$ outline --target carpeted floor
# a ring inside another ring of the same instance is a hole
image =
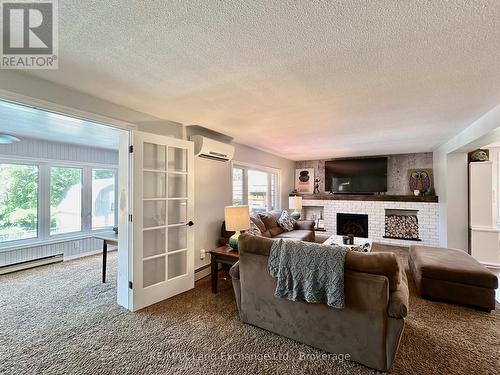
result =
[[[96,256],[11,274],[0,277],[0,374],[272,374],[369,374],[375,371],[354,363],[317,359],[311,357],[322,352],[252,326],[242,324],[238,319],[230,281],[221,281],[218,295],[210,293],[210,279],[206,278],[197,283],[195,289],[136,313],[131,313],[115,304],[116,255],[112,253],[109,266],[109,283],[100,283],[101,258]],[[411,280],[410,311],[398,354],[391,373],[398,374],[496,374],[500,369],[500,309],[487,313],[460,306],[423,300],[418,297]],[[404,258],[408,254],[405,248],[390,248]]]

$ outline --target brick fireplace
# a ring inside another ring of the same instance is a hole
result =
[[[303,197],[303,206],[313,206],[317,209],[322,206],[326,235],[333,235],[344,226],[336,214],[362,215],[366,219],[368,238],[380,243],[408,246],[418,241],[425,245],[434,246],[440,246],[439,231],[439,205],[436,197],[388,196],[355,196],[327,195],[307,195]],[[389,220],[397,224],[402,223],[403,230],[389,232],[393,235],[388,236],[386,232],[386,216],[398,216]],[[349,225],[351,232],[355,228]],[[416,223],[419,228],[414,228]],[[360,223],[355,224],[356,228]]]

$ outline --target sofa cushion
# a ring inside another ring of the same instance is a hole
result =
[[[272,228],[279,227],[278,222],[279,216],[281,215],[281,211],[277,216],[275,211],[271,211],[269,212],[259,213],[259,216],[264,224],[266,229],[269,230]]]
[[[260,236],[262,235],[262,233],[258,226],[252,221],[250,221],[250,229],[246,230],[245,233],[253,235]]]
[[[268,230],[263,231],[265,232],[261,232],[261,236],[263,237],[270,238],[272,237],[270,231]]]
[[[267,230],[259,215],[257,214],[251,213],[250,215],[250,219],[259,229],[261,233],[266,231]]]
[[[281,234],[285,232],[284,231],[280,226],[275,226],[277,227],[270,228],[269,230],[271,237],[276,237],[276,236]]]
[[[283,210],[278,221],[279,226],[286,232],[289,232],[293,230],[295,225],[296,220],[292,218],[287,210]]]
[[[413,245],[410,249],[410,259],[421,278],[446,281],[464,284],[491,289],[496,289],[498,286],[498,280],[495,274],[494,274],[472,257],[463,251],[454,249],[441,248]]]
[[[310,240],[310,238],[313,234],[314,233],[308,230],[295,230],[288,232],[284,232],[275,236],[274,238],[278,239],[279,238],[285,238],[301,240],[305,241]]]

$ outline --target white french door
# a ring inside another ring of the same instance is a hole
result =
[[[194,230],[192,226],[194,195],[193,171],[194,157],[192,142],[142,132],[134,131],[133,154],[133,223],[132,304],[135,311],[188,290],[194,287]]]

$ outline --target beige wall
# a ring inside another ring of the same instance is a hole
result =
[[[488,144],[498,142],[500,138],[500,105],[498,105],[434,151],[433,158],[436,192],[439,197],[440,213],[440,236],[441,246],[446,246],[464,249],[468,248],[468,202],[467,181],[463,179],[467,171],[466,153]]]
[[[447,210],[448,224],[446,229],[447,241],[447,247],[454,248],[466,251],[468,250],[468,166],[467,153],[458,153],[452,153],[447,156],[447,194],[446,192],[447,201],[454,203],[447,206]]]
[[[210,264],[208,255],[204,260],[200,260],[200,249],[208,251],[215,248],[220,234],[221,225],[224,218],[224,207],[232,204],[231,162],[221,162],[195,157],[195,225],[197,229],[195,233],[195,269]],[[279,169],[281,173],[281,208],[288,208],[288,195],[293,188],[294,162],[241,144],[233,143],[235,150],[234,161]],[[217,140],[229,142],[227,137],[203,129],[186,127],[186,136],[198,134],[210,137]]]

